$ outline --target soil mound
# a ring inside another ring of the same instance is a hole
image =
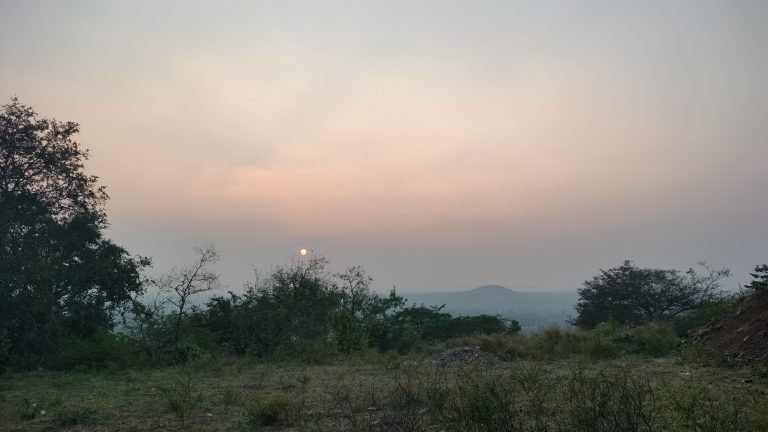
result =
[[[731,312],[703,327],[693,330],[691,335],[695,342],[722,353],[738,365],[764,364],[768,366],[768,290],[761,290],[754,293],[735,305]]]

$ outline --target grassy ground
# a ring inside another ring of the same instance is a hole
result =
[[[179,431],[315,430],[322,431],[390,430],[692,430],[768,430],[768,384],[761,370],[696,367],[673,356],[657,359],[626,357],[616,360],[590,361],[583,359],[525,362],[498,362],[476,366],[438,368],[423,359],[382,357],[342,360],[329,365],[266,364],[243,358],[207,359],[184,367],[130,371],[36,372],[0,376],[0,429],[31,431]]]

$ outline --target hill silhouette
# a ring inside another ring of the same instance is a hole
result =
[[[469,290],[469,292],[483,295],[495,293],[506,293],[513,294],[517,292],[501,285],[484,285],[473,289]]]

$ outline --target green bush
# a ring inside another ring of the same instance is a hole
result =
[[[63,407],[55,413],[54,418],[58,426],[65,427],[69,427],[77,425],[87,424],[95,419],[99,416],[99,412],[95,409],[90,407],[82,407]]]
[[[679,337],[684,337],[688,336],[691,330],[701,327],[726,314],[733,308],[733,299],[721,299],[718,301],[707,305],[679,317],[673,321],[674,330]]]
[[[303,364],[323,365],[332,363],[339,355],[338,349],[335,343],[329,341],[319,340],[299,340],[282,343],[279,347],[272,358],[279,361],[297,361]]]
[[[609,335],[603,335],[598,332],[589,332],[583,340],[582,347],[582,354],[591,359],[610,359],[615,358],[618,354],[618,349]]]
[[[656,322],[627,330],[627,337],[631,345],[627,351],[630,353],[642,354],[655,357],[659,357],[669,355],[675,351],[679,342],[679,338],[670,324],[665,323]]]
[[[30,420],[35,418],[38,414],[40,409],[37,402],[25,397],[23,398],[19,407],[17,411],[18,417],[23,420]]]
[[[196,410],[203,400],[203,394],[195,382],[191,369],[185,368],[173,376],[165,383],[159,387],[161,401],[168,409],[171,412],[181,420],[183,426],[186,424],[186,419]]]
[[[667,400],[673,416],[670,420],[674,430],[731,432],[750,430],[762,430],[749,428],[745,423],[743,408],[745,404],[741,401],[737,402],[730,400],[726,400],[720,396],[713,393],[705,386],[699,383],[695,383],[682,386],[677,386],[667,389]]]
[[[103,331],[90,338],[73,338],[62,340],[57,352],[48,360],[47,365],[50,369],[59,370],[70,370],[76,368],[95,368],[118,367],[122,368],[138,364],[137,346],[132,339],[124,335]]]
[[[567,383],[567,407],[569,430],[589,432],[616,431],[660,431],[657,421],[659,410],[653,390],[646,379],[636,377],[623,369],[605,369],[592,376],[580,370],[572,374]]]
[[[513,382],[500,379],[496,375],[473,371],[469,373],[459,375],[454,398],[450,408],[454,413],[454,421],[458,422],[465,430],[490,431],[514,431],[521,430],[520,410],[517,406],[515,397],[516,389]]]

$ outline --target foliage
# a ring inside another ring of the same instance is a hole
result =
[[[369,336],[370,345],[383,351],[396,350],[402,353],[407,352],[411,349],[420,341],[431,342],[464,336],[484,334],[516,334],[520,329],[519,322],[494,315],[460,316],[455,317],[442,311],[444,306],[436,306],[412,305],[412,306],[398,310],[379,323],[380,327],[374,329]]]
[[[754,272],[749,274],[754,280],[749,284],[744,286],[755,290],[764,290],[768,289],[768,265],[764,264],[755,267]]]
[[[294,401],[284,396],[254,398],[248,401],[246,405],[246,413],[248,422],[253,425],[258,426],[290,426],[296,423],[298,415],[297,411],[297,407]]]
[[[203,394],[196,382],[191,370],[188,366],[180,370],[165,383],[158,388],[161,396],[162,401],[173,414],[181,420],[182,426],[184,426],[189,416],[196,410],[203,400]]]
[[[656,402],[656,398],[648,380],[634,376],[625,369],[604,369],[593,375],[588,375],[582,370],[575,371],[568,381],[567,389],[569,406],[568,411],[572,430],[588,432],[639,431],[657,431],[661,429],[657,423],[657,418],[660,408]]]
[[[674,329],[678,336],[683,337],[688,336],[691,330],[699,328],[724,315],[733,308],[734,298],[722,298],[722,299],[712,302],[694,310],[687,314],[677,317],[673,322]]]
[[[579,357],[590,359],[609,359],[627,355],[637,355],[653,357],[663,357],[675,351],[679,340],[670,325],[666,323],[653,322],[640,327],[626,327],[613,323],[607,323],[589,331],[569,331],[558,329],[549,329],[531,335],[489,334],[455,338],[447,341],[447,346],[477,346],[483,351],[488,352],[505,361],[520,360],[549,360]]]
[[[701,275],[690,269],[683,275],[679,271],[637,267],[627,260],[622,266],[603,271],[591,280],[585,281],[583,286],[579,291],[580,299],[576,307],[578,316],[572,322],[579,328],[588,329],[611,320],[622,324],[639,325],[656,320],[672,320],[680,316],[717,301],[723,297],[720,287],[720,281],[729,275],[728,269],[715,269],[702,262],[706,273]]]
[[[47,367],[55,369],[69,370],[79,368],[94,368],[98,369],[109,368],[124,368],[137,364],[136,355],[137,351],[135,341],[128,336],[102,331],[91,337],[87,338],[70,338],[62,339],[57,350],[58,355],[49,361]]]
[[[39,365],[45,357],[52,356],[54,347],[63,337],[89,337],[113,325],[112,314],[117,308],[143,289],[140,274],[143,267],[149,265],[149,259],[131,257],[126,250],[103,237],[102,230],[108,225],[104,205],[108,197],[103,187],[97,186],[97,178],[86,174],[83,166],[89,155],[73,138],[79,129],[77,123],[38,119],[33,109],[14,98],[0,110],[0,330],[7,340],[10,363],[18,368]]]
[[[165,300],[160,298],[160,292],[150,300],[146,300],[137,296],[121,311],[123,328],[135,343],[139,352],[143,354],[148,364],[153,365],[160,363],[162,356],[167,352],[173,341],[173,324],[170,317],[164,313]]]
[[[178,345],[181,335],[181,324],[189,299],[194,295],[218,289],[218,275],[210,270],[208,266],[219,261],[219,255],[213,245],[208,246],[194,248],[199,257],[194,264],[188,267],[175,268],[169,273],[161,277],[155,282],[161,293],[166,294],[168,302],[176,308],[176,314],[174,328],[173,343]]]
[[[347,272],[331,276],[325,270],[327,259],[320,257],[312,257],[275,268],[268,276],[248,285],[246,292],[242,295],[215,296],[207,303],[207,308],[193,318],[213,334],[217,342],[231,352],[238,354],[250,353],[260,356],[271,356],[279,351],[282,355],[292,352],[311,361],[324,361],[339,352],[346,353],[360,350],[373,340],[386,325],[392,310],[402,305],[403,300],[393,291],[386,297],[380,297],[369,288],[371,280],[360,267],[350,267]],[[314,355],[310,350],[319,350]],[[328,343],[336,344],[332,349]]]

